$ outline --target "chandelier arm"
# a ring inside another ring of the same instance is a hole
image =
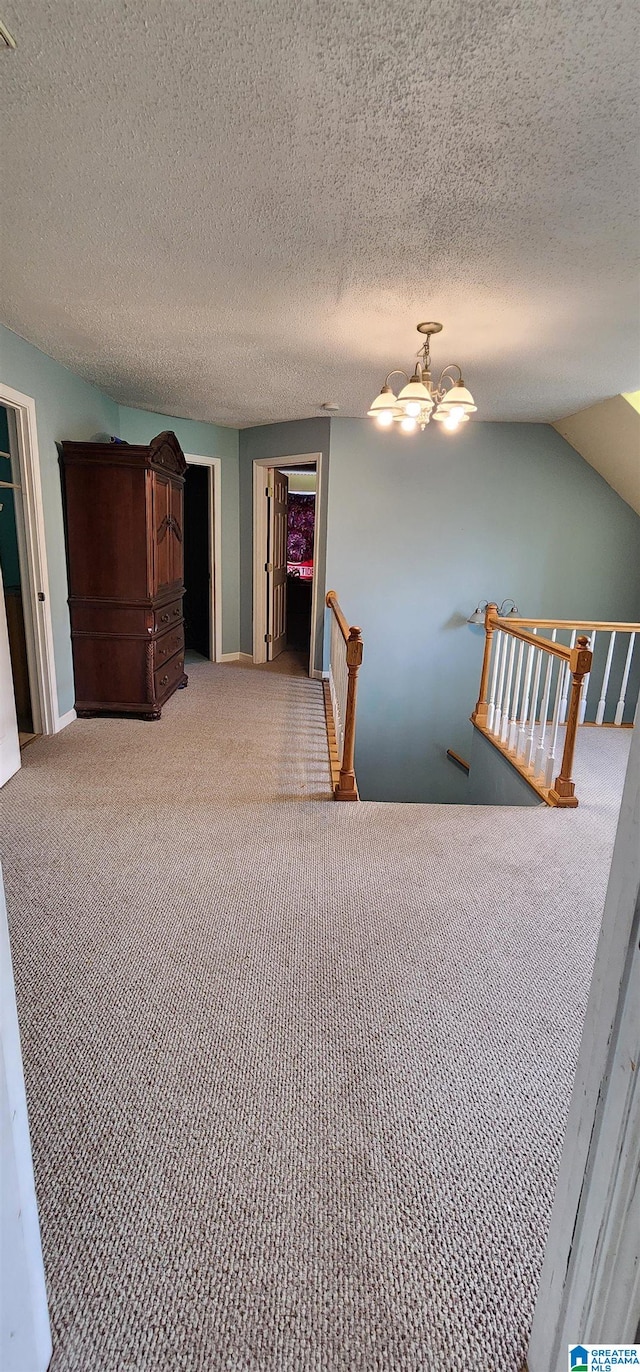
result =
[[[447,376],[450,370],[454,368],[458,371],[458,382],[462,382],[463,376],[461,367],[456,363],[452,363],[446,365],[441,371],[438,384],[440,389],[446,376],[453,384],[457,384],[453,378]]]
[[[409,380],[408,374],[403,369],[397,368],[391,370],[387,375],[385,379],[385,385],[389,385],[389,379],[392,375],[396,374],[400,374],[404,376],[407,383]]]

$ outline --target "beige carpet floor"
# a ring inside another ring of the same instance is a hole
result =
[[[576,812],[411,805],[337,805],[331,802],[320,684],[279,671],[197,663],[156,724],[113,720],[82,721],[25,751],[22,770],[0,794],[3,858],[54,1343],[53,1372],[378,1372],[517,1372],[525,1351],[607,876],[628,739],[618,733],[603,757],[609,788]]]

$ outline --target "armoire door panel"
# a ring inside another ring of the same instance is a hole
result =
[[[66,515],[68,527],[73,529],[73,547],[69,562],[69,593],[72,597],[126,599],[144,598],[147,594],[146,540],[140,537],[140,529],[144,516],[145,487],[143,470],[130,467],[117,468],[92,462],[84,465],[78,462],[71,467],[66,482]]]
[[[174,564],[173,549],[173,541],[171,529],[171,484],[168,479],[154,472],[153,485],[153,533],[155,557],[155,567],[154,590],[156,594],[160,594],[174,583],[173,568]]]
[[[183,485],[172,480],[170,494],[170,528],[172,543],[171,550],[172,564],[171,569],[173,582],[181,583],[183,575]]]

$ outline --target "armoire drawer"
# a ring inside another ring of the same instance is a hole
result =
[[[162,632],[177,621],[182,619],[183,615],[183,603],[182,598],[175,602],[172,602],[165,606],[158,608],[154,611],[154,632]]]
[[[184,648],[184,627],[182,623],[174,629],[170,629],[154,642],[154,672],[169,661],[173,656]]]
[[[160,700],[174,689],[181,680],[184,674],[184,655],[181,651],[165,665],[158,668],[154,675],[156,695],[156,699]]]

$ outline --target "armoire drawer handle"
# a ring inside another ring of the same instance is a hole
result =
[[[167,674],[165,674],[161,680],[160,684],[163,685],[167,683],[169,679]]]
[[[161,623],[162,622],[169,622],[170,618],[170,614],[166,613],[160,616]]]
[[[174,617],[175,617],[179,616],[181,611],[181,607],[179,606],[174,609]]]

